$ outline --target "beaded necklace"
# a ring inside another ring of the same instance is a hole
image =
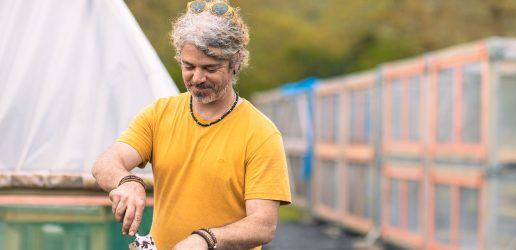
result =
[[[217,123],[224,119],[225,117],[233,111],[236,106],[236,105],[238,102],[239,97],[237,92],[235,90],[235,93],[236,97],[234,102],[228,111],[225,112],[221,117],[214,121],[206,124],[207,123],[201,123],[195,116],[193,112],[192,103],[193,98],[191,94],[190,99],[189,107],[191,116],[195,122],[199,125],[203,127],[208,127]]]

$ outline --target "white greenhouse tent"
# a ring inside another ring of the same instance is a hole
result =
[[[115,140],[140,110],[158,98],[177,94],[178,90],[128,8],[122,0],[1,0],[0,5],[0,191],[13,189],[95,189],[96,185],[90,174],[90,170],[95,158]],[[150,174],[150,168],[146,168],[146,172]]]

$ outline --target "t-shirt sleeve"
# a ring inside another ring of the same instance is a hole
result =
[[[291,198],[288,173],[286,159],[281,136],[279,132],[276,132],[258,145],[255,149],[251,151],[250,155],[246,162],[245,183],[245,199],[259,199],[276,200],[280,201],[282,205],[291,204]]]
[[[151,160],[153,136],[155,123],[155,109],[156,103],[155,103],[148,106],[136,116],[125,131],[121,135],[117,140],[118,142],[122,142],[127,144],[133,147],[139,154],[143,162],[137,167],[144,168],[148,162]]]

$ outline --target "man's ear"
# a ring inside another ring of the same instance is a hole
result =
[[[236,75],[237,73],[238,71],[239,73],[240,67],[240,63],[236,64],[235,64],[233,68],[233,74]]]

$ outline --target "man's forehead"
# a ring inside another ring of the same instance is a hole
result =
[[[211,48],[207,51],[202,50],[195,46],[191,44],[186,44],[182,49],[180,56],[182,62],[194,65],[195,64],[210,65],[208,64],[219,65],[225,64],[228,60],[222,57],[222,49],[218,48]]]
[[[206,67],[220,67],[224,65],[224,61],[220,61],[215,63],[207,63],[191,62],[186,59],[182,59],[181,61],[183,64],[195,66]]]
[[[207,46],[209,47],[202,46],[198,46],[192,43],[188,42],[182,46],[181,51],[197,51],[210,54],[222,55],[223,54],[223,50],[222,48]]]

